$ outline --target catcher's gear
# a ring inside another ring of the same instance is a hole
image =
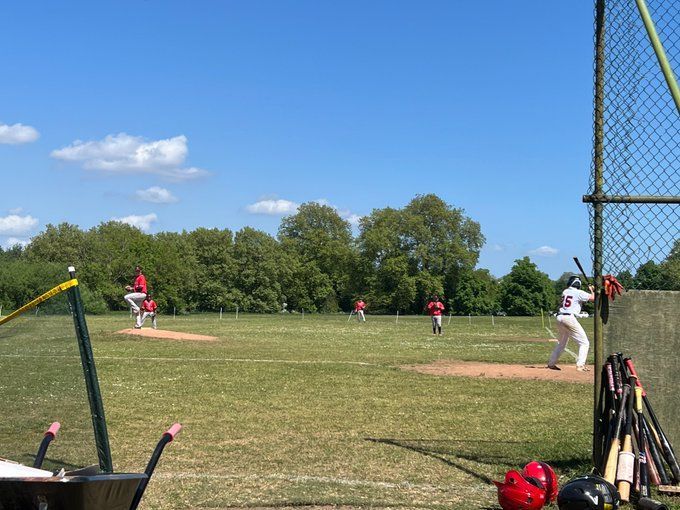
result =
[[[609,274],[603,277],[604,289],[604,294],[612,301],[614,301],[616,295],[621,295],[621,293],[624,289],[623,287],[613,275]]]
[[[546,502],[553,502],[557,496],[558,490],[558,482],[557,477],[553,469],[546,463],[537,461],[533,461],[524,466],[522,473],[525,478],[529,478],[530,477],[539,480],[546,492]]]
[[[539,510],[546,504],[546,492],[540,481],[531,477],[524,477],[519,471],[511,470],[506,473],[504,482],[493,481],[498,489],[498,501],[503,510]]]
[[[569,278],[567,285],[568,287],[572,287],[577,289],[581,289],[582,284],[580,279],[578,276],[574,275]]]
[[[573,479],[563,486],[558,495],[557,500],[558,506],[560,510],[615,510],[619,508],[620,500],[619,494],[615,486],[601,477],[593,475],[587,475]]]

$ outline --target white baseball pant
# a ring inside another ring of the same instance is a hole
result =
[[[142,317],[141,316],[140,326],[144,326],[143,325],[146,320],[149,316],[152,320],[152,325],[154,329],[157,329],[156,314],[156,312],[152,312],[144,311]]]
[[[135,324],[137,327],[141,327],[141,316],[140,311],[142,302],[146,299],[146,294],[139,292],[132,292],[124,296],[125,301],[128,303],[134,313],[137,315]]]
[[[556,319],[559,337],[557,345],[552,352],[548,365],[552,366],[556,365],[561,354],[566,347],[567,342],[570,337],[578,344],[578,355],[576,363],[577,366],[585,366],[589,348],[589,341],[583,328],[578,321],[573,315],[558,315]]]
[[[358,310],[357,313],[357,320],[359,321],[363,321],[367,320],[365,318],[364,311],[362,310]]]

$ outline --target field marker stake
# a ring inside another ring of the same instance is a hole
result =
[[[469,321],[467,322],[469,322],[469,326],[471,326],[471,314],[469,314],[468,317]]]
[[[173,319],[176,319],[176,307],[173,307]]]
[[[349,315],[348,320],[347,322],[349,323],[351,319],[353,312],[353,310],[350,310],[350,314]]]
[[[0,305],[0,318],[2,315],[2,305]]]
[[[304,308],[302,308],[302,319],[304,319]]]
[[[35,312],[35,316],[38,316],[39,306],[37,306]]]
[[[493,314],[491,314],[492,324],[493,327],[495,327],[495,322]]]
[[[447,326],[450,325],[451,319],[451,314],[450,314],[448,319]]]
[[[545,324],[544,317],[543,309],[541,307],[541,314],[542,328],[545,328]]]
[[[223,309],[221,306],[220,310],[219,319],[221,322],[222,318]]]
[[[239,309],[238,304],[236,307],[236,319],[238,319]]]
[[[395,323],[398,323],[399,315],[399,310],[397,310],[396,319]],[[0,310],[1,312],[1,307]]]

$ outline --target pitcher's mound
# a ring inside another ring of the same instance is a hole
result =
[[[592,371],[586,372],[579,372],[574,365],[560,365],[561,371],[551,370],[544,366],[532,365],[485,363],[448,360],[439,360],[429,364],[401,366],[403,369],[431,375],[450,376],[484,377],[488,378],[509,379],[544,380],[588,384],[592,384],[594,380]]]
[[[115,332],[118,334],[123,334],[140,336],[154,338],[176,340],[212,341],[217,340],[217,337],[195,334],[164,330],[147,328],[137,329],[129,328]]]

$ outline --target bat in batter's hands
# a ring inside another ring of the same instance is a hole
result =
[[[591,283],[584,270],[578,258],[579,257],[573,257],[573,259],[577,266],[586,284],[590,286],[592,284]]]

